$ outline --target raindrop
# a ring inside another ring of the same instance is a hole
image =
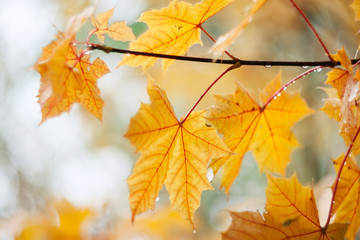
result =
[[[287,90],[287,87],[284,87],[283,91],[284,89],[284,91]]]
[[[346,160],[344,164],[345,165],[347,165]]]
[[[277,96],[276,96],[272,99],[276,100],[277,98]]]
[[[315,71],[320,72],[322,71],[322,68],[319,68]]]
[[[265,65],[266,68],[271,68],[273,66],[271,65]]]
[[[306,69],[310,66],[302,66],[303,69]]]
[[[277,97],[280,97],[281,96],[281,92],[280,91],[277,95]]]
[[[193,230],[193,234],[196,234],[196,230]]]
[[[156,200],[157,203],[159,201],[159,197],[157,197]]]

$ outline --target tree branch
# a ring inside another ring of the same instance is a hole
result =
[[[141,52],[124,49],[110,47],[110,46],[103,45],[91,43],[87,45],[89,50],[100,50],[107,53],[117,53],[137,55],[144,56],[162,58],[178,60],[185,61],[200,62],[207,63],[226,64],[231,65],[235,64],[239,62],[241,66],[263,66],[267,67],[278,66],[286,66],[303,67],[303,68],[320,66],[323,67],[334,67],[340,65],[340,62],[336,61],[283,61],[278,61],[256,60],[244,60],[240,59],[236,60],[228,59],[224,60],[220,59],[204,58],[200,57],[182,56],[162,54],[157,53]],[[357,63],[360,59],[351,59],[352,64]]]

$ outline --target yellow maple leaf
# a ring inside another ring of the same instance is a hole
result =
[[[274,172],[285,174],[286,167],[290,160],[290,155],[293,149],[300,145],[290,130],[295,123],[311,112],[298,92],[294,93],[283,92],[264,108],[259,104],[239,85],[235,92],[231,94],[215,95],[216,102],[216,106],[211,109],[207,117],[208,121],[216,127],[220,133],[224,135],[224,141],[231,151],[237,154],[223,158],[215,159],[210,165],[216,173],[220,167],[223,166],[223,173],[221,182],[221,186],[228,195],[230,188],[240,169],[243,157],[246,152],[251,150],[259,166],[260,171],[268,170]],[[280,73],[268,85],[262,93],[261,98],[263,103],[280,88]]]
[[[240,34],[244,28],[246,28],[248,24],[252,21],[253,17],[266,1],[267,0],[256,0],[246,16],[235,28],[223,35],[219,37],[215,44],[214,45],[210,50],[210,52],[214,53],[217,57],[219,56],[230,47],[230,46]]]
[[[56,116],[63,112],[69,111],[72,104],[76,102],[80,103],[91,113],[101,120],[102,118],[103,100],[99,97],[100,91],[97,86],[97,80],[110,71],[104,62],[98,58],[91,62],[89,57],[83,49],[78,49],[73,45],[77,31],[93,12],[93,8],[86,10],[80,15],[73,18],[70,22],[65,32],[57,34],[57,39],[43,49],[43,53],[34,67],[41,75],[41,81],[39,93],[39,103],[41,107],[42,115],[42,122],[51,117]]]
[[[346,164],[343,168],[340,177],[340,181],[338,182],[337,189],[334,200],[332,211],[332,215],[335,215],[335,221],[343,223],[350,223],[349,227],[346,234],[347,239],[351,240],[355,240],[355,235],[360,226],[360,181],[359,183],[360,175],[360,169],[357,165],[355,160],[351,157],[347,157]],[[339,171],[340,165],[344,158],[344,154],[334,161],[334,165],[337,172]],[[334,192],[334,183],[332,188]]]
[[[132,213],[132,221],[134,221],[135,216],[149,209],[153,209],[155,204],[156,198],[164,183],[169,194],[172,207],[177,210],[192,223],[193,213],[199,206],[202,191],[212,188],[207,177],[207,168],[209,160],[213,158],[228,155],[229,151],[216,132],[215,128],[206,126],[204,116],[206,111],[196,111],[189,115],[185,121],[177,119],[173,109],[164,91],[154,84],[149,80],[147,91],[150,97],[151,104],[142,104],[138,112],[131,120],[128,131],[124,136],[128,138],[141,154],[140,159],[136,162],[131,175],[128,180],[130,192],[129,200]]]
[[[88,209],[79,209],[73,206],[72,204],[65,200],[61,200],[63,201],[54,202],[51,207],[52,208],[47,209],[47,213],[39,216],[29,218],[21,232],[16,238],[18,240],[29,240],[48,239],[57,240],[70,239],[77,240],[84,239],[81,232],[81,226],[86,218],[92,215],[91,211]],[[52,213],[55,209],[56,214]]]
[[[332,56],[336,61],[340,61],[342,68],[335,68],[330,72],[328,74],[328,78],[326,82],[330,84],[335,88],[331,89],[322,89],[327,93],[328,97],[324,102],[324,106],[322,109],[329,117],[333,118],[339,122],[339,130],[340,134],[344,139],[346,146],[353,143],[353,145],[352,152],[356,154],[360,152],[360,140],[358,137],[354,143],[352,141],[356,131],[360,125],[360,111],[358,102],[360,93],[360,74],[359,69],[354,75],[351,63],[344,49],[340,49],[338,53]]]
[[[340,49],[336,54],[332,54],[331,56],[335,61],[339,61],[344,69],[339,68],[335,68],[327,74],[328,78],[326,82],[327,84],[331,84],[338,91],[338,95],[341,99],[344,94],[346,85],[347,85],[348,77],[351,76],[352,72],[352,67],[351,62],[346,53],[344,49],[345,48]]]
[[[202,43],[200,38],[201,26],[205,21],[231,3],[234,0],[204,0],[201,2],[194,5],[185,2],[173,0],[168,7],[143,13],[139,20],[146,23],[149,27],[148,31],[143,34],[136,40],[130,43],[129,50],[152,53],[157,53],[173,55],[182,55],[186,53],[191,46],[197,43]],[[125,56],[123,60],[120,64],[124,64],[135,67],[136,66],[142,66],[145,71],[154,64],[157,58],[153,57],[137,56]],[[170,65],[175,60],[169,59],[163,59],[162,61],[164,73]]]
[[[39,102],[42,112],[42,122],[51,117],[56,116],[63,112],[69,111],[72,104],[76,102],[80,103],[91,113],[102,120],[102,115],[103,101],[99,95],[100,91],[97,86],[97,80],[110,71],[104,62],[98,58],[91,62],[89,55],[83,55],[66,40],[56,47],[50,58],[42,62],[38,63],[35,67],[42,75],[39,93]]]
[[[351,7],[353,8],[355,15],[355,20],[358,21],[360,20],[360,0],[353,0],[353,4],[352,2]]]
[[[108,26],[108,22],[113,15],[114,9],[114,8],[102,13],[101,13],[95,16],[97,17],[92,17],[91,20],[95,28],[96,29],[92,31],[92,34],[96,34],[102,44],[103,43],[105,38],[104,35],[105,33],[113,39],[119,41],[130,41],[135,39],[135,37],[131,29],[127,26],[125,22],[116,22]]]
[[[312,189],[302,186],[298,181],[295,175],[288,179],[274,177],[268,174],[268,185],[266,189],[267,202],[265,208],[265,213],[255,212],[231,212],[232,220],[232,224],[224,234],[223,232],[222,239],[265,239],[271,239],[275,240],[286,239],[300,239],[304,240],[317,239],[344,239],[348,224],[335,222],[324,228],[320,224],[316,203]]]

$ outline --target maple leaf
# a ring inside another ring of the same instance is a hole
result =
[[[164,183],[170,196],[172,207],[176,209],[192,223],[193,212],[198,208],[202,191],[212,188],[207,178],[207,171],[208,161],[213,158],[228,155],[229,151],[216,132],[215,128],[206,126],[205,123],[205,111],[196,111],[190,114],[185,121],[177,119],[174,111],[164,91],[149,80],[147,91],[150,97],[151,104],[142,104],[138,112],[131,120],[128,131],[125,135],[142,155],[136,163],[128,180],[130,192],[129,200],[132,213],[132,221],[134,221],[135,216],[149,209],[153,209],[155,204],[156,198]]]
[[[76,45],[76,34],[95,9],[89,8],[79,15],[71,19],[65,31],[57,35],[55,40],[43,49],[43,53],[34,67],[41,75],[41,83],[38,97],[42,113],[42,122],[51,117],[56,116],[63,112],[69,111],[73,103],[77,102],[83,105],[88,111],[101,120],[102,120],[102,112],[104,103],[100,96],[100,91],[97,86],[97,80],[109,72],[107,65],[102,60],[98,58],[91,62],[87,49],[78,48]],[[94,20],[96,28],[95,33],[101,38],[104,33],[108,34],[116,40],[131,40],[133,37],[131,30],[122,23],[114,23],[107,29],[107,21],[112,14],[112,10],[99,15]],[[130,30],[131,34],[120,37],[121,33],[129,32]]]
[[[237,154],[223,158],[215,159],[210,165],[216,173],[220,167],[223,166],[223,173],[221,183],[221,187],[225,189],[225,192],[229,195],[230,188],[240,169],[243,157],[247,151],[251,150],[259,166],[260,171],[269,170],[269,171],[284,174],[286,167],[290,160],[290,155],[292,150],[300,145],[295,137],[291,132],[290,128],[298,121],[308,114],[312,112],[301,98],[299,92],[293,93],[283,92],[264,108],[253,99],[248,92],[239,85],[234,93],[230,94],[215,95],[216,102],[216,106],[210,110],[207,119],[211,124],[215,126],[224,137],[224,141],[231,151]],[[262,93],[261,98],[263,103],[280,88],[280,73],[268,85]]]
[[[27,222],[25,227],[23,228],[21,232],[16,238],[18,240],[27,240],[50,239],[56,240],[69,239],[83,239],[81,232],[81,226],[84,220],[88,217],[92,215],[91,211],[88,209],[81,209],[75,208],[72,204],[65,200],[61,200],[63,201],[56,202],[51,206],[51,210],[48,210],[48,214],[37,217],[32,216]],[[54,216],[54,209],[56,212],[56,220],[52,218],[49,218],[49,216]]]
[[[102,13],[101,13],[95,16],[97,17],[92,17],[91,20],[95,28],[96,29],[92,31],[92,34],[96,34],[102,44],[103,43],[105,38],[104,35],[105,33],[113,39],[119,41],[131,41],[135,39],[135,36],[132,31],[131,28],[128,27],[125,22],[116,22],[108,26],[108,22],[113,15],[114,9],[114,8]]]
[[[101,120],[102,116],[103,100],[99,97],[100,91],[97,86],[97,80],[110,71],[102,60],[98,58],[91,62],[89,55],[84,55],[82,51],[77,50],[75,46],[72,45],[70,40],[62,40],[54,49],[51,56],[47,59],[36,64],[35,69],[39,71],[41,75],[41,84],[38,97],[42,112],[42,122],[51,117],[56,116],[65,111],[69,111],[72,104],[76,102],[80,103],[91,113]]]
[[[354,0],[352,4],[351,5],[352,9],[353,8],[355,15],[355,20],[358,21],[360,20],[360,0]]]
[[[230,4],[234,0],[205,0],[194,5],[185,2],[173,0],[168,7],[143,13],[139,19],[139,21],[145,22],[149,27],[148,31],[143,34],[136,40],[130,43],[129,50],[152,53],[157,53],[173,55],[182,55],[186,53],[191,46],[197,43],[202,44],[200,36],[201,30],[201,26],[205,21]],[[124,64],[135,67],[140,65],[145,70],[152,66],[157,59],[153,57],[137,56],[125,56],[120,65]],[[170,65],[175,60],[169,59],[163,59],[162,61],[164,73]]]
[[[331,55],[336,61],[340,61],[341,65],[344,69],[339,68],[335,68],[328,73],[328,78],[326,82],[330,84],[335,88],[331,89],[322,89],[327,93],[328,97],[324,102],[324,106],[322,109],[329,117],[333,118],[339,122],[339,130],[340,134],[344,139],[346,145],[351,144],[355,133],[360,124],[360,110],[358,104],[360,89],[360,72],[357,70],[354,76],[353,69],[350,61],[344,49],[340,49],[337,54]],[[356,154],[360,152],[360,140],[357,138],[353,144],[352,152]]]
[[[331,224],[325,229],[320,224],[317,207],[312,189],[302,186],[298,181],[295,174],[290,178],[280,178],[274,177],[268,174],[268,185],[266,189],[266,194],[267,200],[264,213],[256,212],[231,212],[232,219],[232,223],[228,230],[222,234],[222,239],[289,239],[304,239],[344,239],[348,224],[340,223],[336,222]]]
[[[334,200],[332,211],[332,215],[335,216],[335,221],[343,223],[350,223],[349,227],[347,231],[346,236],[349,240],[355,240],[355,235],[360,226],[360,181],[359,183],[360,175],[360,169],[357,165],[355,160],[351,157],[347,157],[346,164],[342,170],[340,177],[340,181],[338,182],[337,189]],[[340,165],[344,158],[344,154],[334,161],[334,166],[337,172],[339,171]],[[334,183],[332,188],[334,192]]]
[[[331,56],[334,60],[335,61],[339,61],[344,69],[336,68],[333,69],[327,74],[328,76],[326,83],[332,85],[338,91],[338,95],[341,99],[344,94],[346,86],[348,81],[348,77],[351,76],[352,72],[352,67],[351,62],[346,53],[344,49],[345,48],[340,49],[336,54],[332,54]]]
[[[214,53],[217,57],[221,55],[224,51],[226,51],[229,47],[235,40],[240,34],[244,28],[246,28],[248,24],[252,21],[253,17],[266,1],[267,0],[256,0],[246,16],[235,28],[223,35],[219,37],[215,44],[214,45],[210,50],[209,52]]]

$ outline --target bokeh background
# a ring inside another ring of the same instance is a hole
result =
[[[175,212],[170,211],[166,190],[161,191],[156,209],[139,216],[133,226],[130,222],[130,213],[126,180],[138,156],[127,140],[123,138],[131,117],[136,113],[141,101],[147,102],[146,85],[148,75],[154,78],[166,91],[179,117],[187,112],[206,88],[227,67],[213,64],[175,62],[164,75],[161,69],[160,61],[146,73],[125,66],[115,69],[123,55],[93,52],[94,57],[99,56],[104,59],[112,72],[98,81],[105,103],[103,124],[79,106],[74,106],[70,112],[48,120],[40,125],[41,113],[36,98],[41,77],[32,67],[40,56],[43,47],[51,41],[59,30],[63,30],[71,16],[90,6],[96,6],[96,14],[115,7],[115,13],[112,21],[125,20],[138,36],[146,30],[146,25],[135,21],[143,11],[167,6],[170,1],[160,0],[104,0],[100,1],[84,0],[0,0],[0,239],[220,239],[220,232],[226,229],[230,221],[226,209],[238,210],[263,208],[266,177],[260,174],[251,154],[246,154],[241,172],[232,187],[229,200],[219,188],[219,175],[213,178],[214,191],[204,191],[201,206],[195,214],[196,231]],[[268,0],[229,50],[234,55],[242,59],[263,60],[326,60],[324,52],[303,19],[288,1]],[[288,176],[295,171],[303,184],[314,184],[320,203],[320,212],[326,213],[326,207],[329,200],[329,186],[335,174],[330,161],[346,150],[342,139],[338,136],[337,123],[318,111],[297,124],[293,130],[303,147],[295,150],[292,155],[293,160],[288,168]],[[350,6],[352,0],[303,0],[298,2],[317,30],[331,53],[344,46],[350,57],[355,57],[359,43],[358,33],[360,25],[354,21],[354,14]],[[237,81],[256,93],[281,70],[283,84],[305,70],[299,67],[250,67],[244,66],[226,75],[211,91],[217,93],[232,92]],[[203,27],[216,38],[233,28],[241,21],[252,4],[252,0],[236,0],[233,4],[206,22]],[[313,109],[320,109],[325,95],[319,87],[324,87],[327,69],[310,74],[293,85],[288,91],[300,90],[302,96]],[[195,45],[189,51],[188,56],[212,57],[207,51],[213,43],[204,35],[203,46]],[[204,109],[215,103],[209,93],[197,108]],[[105,43],[114,47],[126,48],[127,44],[106,39]],[[92,25],[88,22],[78,37],[83,38]]]

